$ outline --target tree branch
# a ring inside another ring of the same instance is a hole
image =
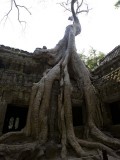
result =
[[[31,13],[29,10],[26,6],[19,5],[16,3],[16,0],[11,0],[11,6],[10,9],[6,15],[4,15],[4,17],[2,18],[1,23],[5,19],[5,22],[6,22],[6,20],[8,19],[8,17],[13,9],[13,4],[17,10],[17,16],[18,18],[17,18],[19,22],[19,23],[25,23],[26,24],[26,21],[22,21],[22,20],[20,20],[20,8],[24,8],[31,15]],[[6,19],[5,18],[6,18]]]
[[[84,3],[87,7],[88,8],[84,10],[80,10],[80,7],[83,5],[83,0],[82,0],[80,4],[79,3],[78,1],[77,5],[76,14],[78,14],[84,12],[88,13],[92,8],[91,7],[89,10],[88,5],[87,3]]]
[[[63,2],[61,3],[57,3],[65,9],[65,11],[67,11],[71,12],[71,10],[65,6],[69,5],[68,4],[68,3]]]
[[[83,0],[82,0],[80,4],[79,5],[79,1],[77,0],[77,5],[76,14],[82,5],[83,4]]]
[[[17,9],[22,8],[24,8],[31,16],[31,13],[26,6],[22,6],[17,4],[16,1],[17,0],[11,0],[14,2],[15,6]]]
[[[3,19],[2,17],[0,24],[5,18],[5,23],[7,20],[9,15],[13,8],[13,0],[11,0],[11,5],[10,9],[6,15],[4,15]]]
[[[119,0],[115,3],[115,7],[118,8],[120,7],[120,0]]]
[[[87,12],[88,14],[89,10],[92,10],[88,8],[88,4],[84,3],[84,0],[80,0],[82,1],[80,3],[79,0],[72,0],[71,2],[68,0],[66,1],[68,2],[65,2],[57,3],[64,8],[66,12],[67,11],[72,12],[73,15],[73,11],[69,8],[69,5],[72,4],[76,3],[77,5],[76,11],[74,11],[74,12],[76,15],[83,12]],[[83,4],[87,6],[87,9],[81,10],[79,9],[81,8]],[[70,20],[72,20],[71,16],[69,19]]]

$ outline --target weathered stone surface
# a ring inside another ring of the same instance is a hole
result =
[[[0,95],[6,102],[6,104],[17,104],[22,106],[27,105],[29,105],[30,96],[31,90],[31,88],[34,82],[38,82],[41,78],[46,69],[50,68],[46,61],[39,58],[38,59],[34,58],[33,53],[29,53],[25,51],[8,47],[0,45]],[[95,84],[100,94],[102,99],[104,102],[108,102],[119,101],[120,99],[120,62],[119,64],[120,58],[120,46],[117,46],[114,50],[109,53],[102,61],[99,66],[93,73],[94,76],[98,77],[93,83]],[[76,84],[74,80],[72,78],[71,82],[73,87],[72,92],[72,102],[73,106],[83,106],[84,104],[83,94],[82,90],[79,86],[79,84]],[[41,51],[45,52],[45,49],[41,49]]]
[[[120,102],[120,46],[118,46],[114,49],[108,54],[106,56],[102,61],[98,67],[93,73],[97,78],[93,81],[94,84],[98,90],[100,97],[103,103],[102,111],[103,113],[104,121],[104,125],[107,126],[111,126],[108,130],[113,133],[114,136],[119,137],[118,135],[119,133],[119,129],[117,127],[118,133],[115,134],[115,132],[116,128],[114,124],[114,128],[112,125],[113,123],[113,119],[111,111],[111,103]],[[115,105],[114,107],[116,107]]]
[[[0,121],[0,134],[2,134],[2,128],[5,116],[6,110],[8,104],[14,104],[20,106],[29,106],[29,102],[30,98],[31,90],[33,83],[38,82],[41,78],[46,70],[53,66],[48,65],[46,60],[38,59],[34,58],[33,54],[19,50],[3,46],[0,49],[0,95],[1,99],[0,106],[0,111],[2,118]],[[101,63],[100,65],[93,73],[94,76],[97,77],[93,82],[98,90],[100,97],[104,103],[110,103],[116,101],[120,101],[120,62],[119,64],[120,56],[119,47],[118,47],[110,53]],[[53,92],[51,95],[51,111],[49,119],[50,127],[50,139],[57,140],[57,130],[55,127],[56,111],[55,109],[57,105],[57,101],[56,101],[59,91],[59,82],[55,81],[53,88]],[[82,89],[79,84],[75,83],[74,79],[72,79],[72,107],[77,106],[75,107],[85,106],[84,98],[84,94]],[[109,126],[106,130],[111,132],[116,138],[119,134],[120,126],[112,126],[112,116],[111,116],[109,106],[107,108],[104,104],[101,109],[104,113],[103,116],[104,122],[104,126],[109,125]],[[56,144],[51,143],[46,147],[45,156],[48,159],[56,159],[58,152]],[[74,128],[77,137],[81,138],[83,134],[83,126]],[[40,157],[45,153],[41,150]],[[41,49],[44,53],[46,49]],[[118,131],[119,133],[116,135],[116,131]],[[115,50],[115,56],[112,56],[114,53]],[[3,101],[4,103],[6,105],[3,105]],[[98,158],[98,154],[97,156],[96,158]]]

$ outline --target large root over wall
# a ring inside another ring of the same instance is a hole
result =
[[[45,58],[52,67],[44,73],[43,77],[38,83],[34,83],[32,89],[29,108],[26,126],[22,131],[18,132],[14,132],[8,133],[0,137],[0,158],[5,160],[10,159],[27,160],[27,159],[31,160],[38,159],[45,154],[45,147],[49,140],[49,122],[50,104],[53,85],[56,80],[59,82],[58,105],[56,106],[57,114],[57,121],[59,133],[59,139],[61,146],[61,158],[66,159],[67,157],[67,148],[68,144],[72,147],[79,157],[83,157],[86,159],[94,159],[94,155],[85,152],[84,148],[104,150],[110,155],[114,157],[119,157],[114,150],[120,150],[120,140],[113,138],[107,136],[102,132],[98,128],[100,121],[102,121],[102,117],[99,111],[99,106],[98,99],[95,88],[91,82],[90,75],[89,71],[84,64],[80,59],[76,52],[75,41],[75,36],[79,34],[81,30],[79,21],[74,12],[74,5],[75,1],[72,0],[71,4],[71,8],[74,20],[73,24],[66,27],[65,35],[62,40],[58,43],[54,49],[45,50],[44,54],[42,50],[37,50],[34,54],[34,58]],[[85,127],[84,125],[85,130],[84,134],[87,139],[78,139],[75,135],[73,126],[72,115],[72,108],[71,99],[72,87],[70,79],[70,71],[71,69],[77,84],[82,80],[81,88],[83,92],[86,105],[85,112],[84,114],[86,118]],[[9,142],[10,138],[13,144]],[[95,119],[99,119],[96,122]],[[96,111],[98,113],[96,116]]]

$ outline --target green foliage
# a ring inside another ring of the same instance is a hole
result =
[[[115,7],[118,7],[116,8],[120,7],[120,0],[119,0],[115,3]]]
[[[99,66],[100,61],[105,55],[105,54],[92,48],[91,48],[89,52],[89,55],[87,56],[83,53],[85,52],[80,53],[80,57],[82,61],[83,60],[87,67],[91,69],[92,70],[93,70],[98,66]]]

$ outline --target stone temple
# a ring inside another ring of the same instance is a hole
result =
[[[35,58],[34,53],[29,53],[25,51],[4,46],[0,44],[0,135],[12,131],[18,131],[25,127],[26,122],[29,105],[32,84],[40,80],[46,69],[52,67],[48,64],[46,59]],[[106,132],[110,132],[115,137],[120,138],[120,79],[120,46],[117,46],[101,60],[100,65],[92,72],[93,78],[92,82],[96,87],[100,95],[101,99],[103,103],[103,107],[99,108],[103,114],[103,127]],[[83,114],[85,104],[83,96],[80,89],[77,86],[74,80],[71,79],[73,87],[72,100],[73,122],[76,134],[81,133],[80,130],[82,131],[84,121]],[[57,96],[58,92],[58,82],[55,80],[54,84],[52,96],[52,105],[56,105],[54,100]],[[46,51],[46,46],[41,49],[44,54]],[[53,109],[53,115],[54,113],[54,107]]]

